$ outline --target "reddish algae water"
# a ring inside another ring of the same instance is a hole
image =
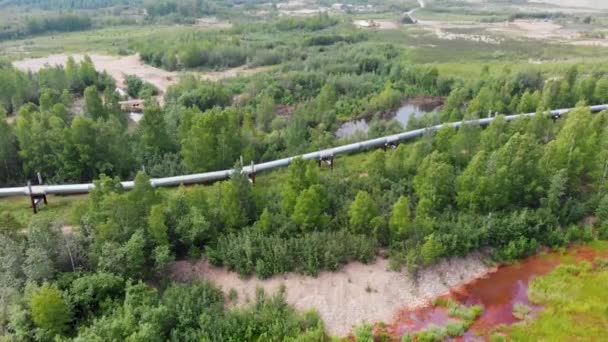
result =
[[[515,264],[502,265],[485,276],[457,288],[452,289],[444,298],[449,298],[468,306],[480,304],[484,307],[483,313],[466,334],[458,340],[467,341],[483,341],[485,336],[492,328],[502,324],[513,324],[519,320],[512,314],[514,305],[518,303],[525,304],[533,309],[533,314],[543,308],[530,303],[527,293],[529,283],[536,277],[547,274],[560,264],[564,256],[572,257],[579,261],[593,261],[599,254],[590,247],[582,246],[569,249],[565,254],[553,252],[538,255],[527,258]],[[412,310],[404,310],[398,314],[394,322],[388,325],[388,331],[392,337],[399,339],[406,333],[413,333],[424,329],[431,325],[444,326],[450,319],[446,309],[430,305]]]

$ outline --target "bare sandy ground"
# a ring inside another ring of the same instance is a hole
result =
[[[228,29],[233,27],[232,23],[231,23],[227,21],[221,20],[216,17],[203,17],[205,18],[200,18],[196,20],[195,25],[201,27],[207,28]]]
[[[401,309],[421,306],[436,297],[448,293],[450,288],[469,282],[486,274],[490,269],[483,264],[479,255],[473,255],[466,258],[446,260],[421,272],[418,281],[403,273],[388,271],[388,260],[378,259],[372,264],[351,263],[338,272],[323,272],[316,278],[291,273],[265,280],[254,278],[242,279],[235,273],[223,269],[210,266],[205,260],[193,264],[187,261],[176,262],[172,269],[173,279],[184,281],[196,279],[206,279],[220,287],[227,293],[233,288],[238,294],[237,305],[242,305],[254,300],[256,288],[262,288],[268,293],[274,293],[284,284],[287,290],[286,301],[299,310],[316,309],[324,321],[328,332],[335,336],[346,336],[354,327],[366,322],[390,322]]]
[[[512,36],[543,40],[547,39],[562,40],[575,40],[580,36],[579,32],[573,30],[569,30],[560,25],[550,21],[538,20],[515,20],[517,21],[506,23],[499,23],[490,27],[489,26],[490,31],[499,32]]]
[[[554,22],[542,20],[518,20],[511,22],[487,23],[465,22],[452,22],[423,20],[419,20],[418,25],[427,30],[432,32],[440,39],[452,40],[459,39],[483,42],[491,44],[500,44],[507,37],[518,39],[549,40],[566,44],[581,45],[608,46],[608,40],[604,39],[598,39],[584,38],[582,35],[583,31],[577,29],[567,28]],[[455,33],[451,31],[459,29],[474,29],[479,30],[480,34]]]
[[[116,81],[118,87],[124,88],[124,83],[126,75],[136,75],[156,86],[161,92],[165,92],[169,86],[174,84],[178,81],[178,77],[177,73],[167,71],[144,64],[137,55],[125,56],[127,57],[92,54],[90,56],[93,63],[98,71],[107,71]],[[70,55],[66,54],[56,54],[41,58],[26,59],[19,61],[13,63],[16,68],[23,70],[29,70],[35,72],[47,66],[65,65]],[[84,60],[84,55],[79,54],[72,55],[77,62]]]
[[[396,29],[400,27],[397,22],[389,20],[375,19],[370,19],[368,20],[354,20],[354,25],[360,28],[368,28],[385,30]]]
[[[124,57],[94,54],[90,54],[91,59],[98,71],[106,71],[116,80],[118,88],[125,88],[125,79],[127,75],[136,75],[148,82],[154,85],[163,93],[172,85],[176,84],[179,80],[181,74],[168,71],[148,65],[141,61],[138,55],[132,55]],[[13,63],[15,67],[22,70],[35,72],[47,66],[62,65],[66,65],[69,54],[55,54],[42,58],[25,59]],[[261,71],[269,69],[267,68],[248,68],[245,66],[229,69],[223,71],[202,73],[193,73],[202,79],[214,81],[241,76],[249,75]],[[84,55],[80,54],[74,54],[73,57],[78,62],[84,59]]]
[[[532,0],[531,2],[552,4],[564,7],[583,7],[595,9],[608,9],[608,1],[604,0]]]

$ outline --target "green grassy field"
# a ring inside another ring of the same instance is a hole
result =
[[[51,34],[24,39],[0,42],[0,56],[12,60],[16,60],[31,57],[41,57],[55,53],[90,53],[94,52],[112,54],[118,54],[121,49],[128,49],[129,43],[152,36],[165,35],[168,33],[178,33],[192,28],[182,26],[170,25],[162,25],[146,26],[137,25],[133,26],[120,26],[77,32]]]

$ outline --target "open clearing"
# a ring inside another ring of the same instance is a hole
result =
[[[193,264],[188,261],[180,261],[175,263],[172,269],[172,277],[177,280],[186,281],[197,279],[206,279],[221,287],[226,294],[233,288],[238,294],[237,305],[242,305],[254,300],[256,288],[262,288],[268,293],[275,293],[283,284],[286,288],[286,301],[299,310],[316,309],[325,323],[329,333],[336,336],[345,336],[356,326],[366,322],[389,322],[401,309],[419,307],[436,297],[448,293],[451,288],[471,281],[488,273],[491,269],[483,264],[479,255],[473,255],[466,258],[457,258],[443,261],[421,272],[417,281],[402,272],[394,272],[389,270],[388,260],[379,258],[372,264],[351,263],[338,272],[321,272],[317,278],[291,273],[264,280],[253,277],[242,279],[236,273],[212,266],[206,261],[200,261]]]
[[[597,9],[608,9],[608,2],[604,0],[531,0],[531,2],[551,4],[566,7],[583,7]]]
[[[398,29],[399,25],[396,21],[377,19],[371,19],[367,20],[356,20],[353,22],[355,26],[362,28],[381,29],[381,30]]]
[[[171,72],[148,65],[141,61],[138,55],[132,55],[123,57],[97,54],[89,54],[90,58],[98,71],[105,71],[111,75],[116,81],[118,87],[125,88],[125,78],[129,75],[136,75],[157,87],[163,94],[172,85],[176,84],[179,80],[180,74],[176,72]],[[16,68],[26,71],[36,72],[41,69],[48,66],[65,65],[69,56],[73,56],[77,62],[84,60],[84,55],[80,54],[54,54],[46,57],[26,59],[14,62],[13,63]],[[244,76],[268,69],[267,67],[255,68],[250,68],[242,66],[222,71],[204,72],[188,72],[203,79],[213,81],[217,81],[228,78],[233,78],[239,76]]]
[[[584,37],[584,33],[591,29],[583,27],[572,28],[566,27],[551,21],[539,20],[517,20],[510,22],[487,23],[428,20],[419,20],[418,25],[425,29],[434,33],[438,38],[448,40],[462,39],[493,44],[499,44],[507,38],[517,39],[550,41],[568,44],[580,45],[604,46],[608,45],[608,40],[599,38],[592,39]]]
[[[90,58],[98,71],[105,71],[111,75],[116,81],[118,87],[125,88],[125,77],[128,75],[136,75],[155,86],[162,92],[166,92],[167,88],[178,82],[178,77],[177,73],[167,71],[144,64],[140,59],[138,55],[133,55],[124,57],[94,54],[90,54]],[[26,71],[36,72],[45,67],[50,66],[65,66],[70,55],[66,54],[55,54],[40,58],[26,59],[19,61],[13,63],[16,68]],[[78,63],[84,59],[84,55],[80,54],[74,54],[73,57]]]

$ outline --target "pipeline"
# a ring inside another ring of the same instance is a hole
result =
[[[290,165],[294,159],[299,158],[306,160],[325,160],[341,154],[347,154],[380,147],[393,146],[402,141],[408,141],[424,135],[426,133],[436,131],[445,126],[450,126],[458,128],[465,124],[477,123],[482,126],[487,126],[496,118],[494,117],[442,124],[400,133],[350,144],[322,150],[301,155],[243,167],[242,172],[249,175]],[[0,197],[24,196],[53,194],[58,195],[67,195],[89,193],[95,186],[92,182],[83,184],[53,185],[37,185],[31,187],[31,194],[29,186],[6,188],[0,188]],[[167,187],[191,184],[208,183],[228,179],[235,169],[178,176],[150,179],[152,187]],[[552,117],[556,119],[576,108],[556,109],[549,112]],[[517,114],[505,116],[506,121],[511,121],[523,117],[533,116],[537,113],[529,113],[525,114]],[[588,107],[592,113],[608,110],[608,104]],[[125,190],[133,189],[134,181],[120,182]]]

